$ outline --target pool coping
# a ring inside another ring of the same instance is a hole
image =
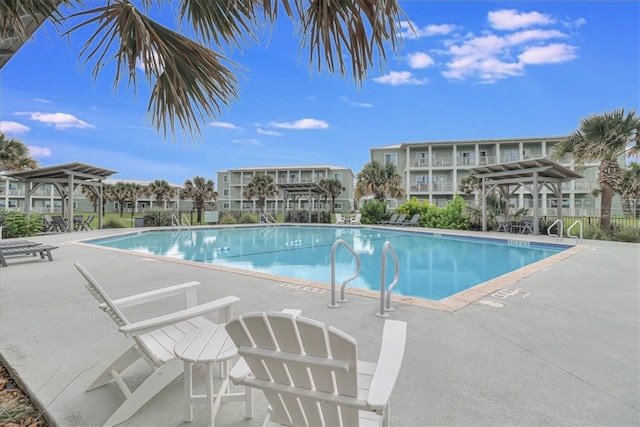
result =
[[[449,312],[455,312],[485,297],[511,285],[535,273],[546,269],[576,254],[586,250],[589,246],[581,244],[571,245],[560,243],[545,243],[530,241],[536,244],[567,247],[563,251],[492,279],[478,284],[452,295],[439,300],[432,300],[416,297],[401,295],[391,295],[392,302],[416,306]],[[178,259],[165,256],[145,253],[87,243],[87,239],[70,243],[133,255],[144,258],[162,260],[187,265],[221,271],[280,282],[283,286],[290,285],[314,288],[323,291],[331,291],[332,286],[328,283],[273,274],[230,267]],[[400,228],[406,231],[434,235],[445,235],[449,237],[466,237],[465,235],[455,233],[455,230],[412,229]],[[351,287],[346,287],[344,293],[378,299],[380,298],[380,292]],[[119,236],[150,231],[166,231],[172,228],[160,227],[146,230],[142,229],[100,237],[98,240]],[[507,239],[492,237],[475,237],[473,239],[524,242],[531,242],[522,239],[523,235],[514,235]],[[385,230],[389,228],[370,225],[357,226],[345,226],[349,228],[380,228]],[[290,224],[292,226],[336,226],[333,224]],[[260,226],[255,224],[240,225],[235,223],[232,227]],[[193,227],[202,229],[209,228],[224,228],[219,226]],[[336,294],[341,291],[336,287]]]

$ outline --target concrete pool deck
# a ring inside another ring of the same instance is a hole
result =
[[[586,241],[580,252],[518,278],[454,311],[437,310],[415,304],[395,303],[389,318],[408,322],[407,346],[401,374],[392,397],[391,416],[392,426],[462,425],[640,425],[640,244]],[[57,426],[101,426],[123,400],[120,390],[112,384],[89,392],[84,391],[97,374],[130,344],[87,291],[72,263],[81,262],[114,298],[192,280],[203,283],[198,296],[201,302],[232,294],[240,298],[234,313],[299,308],[303,315],[330,324],[353,336],[358,342],[360,359],[375,361],[378,355],[383,319],[377,318],[378,300],[362,295],[349,295],[350,302],[337,309],[326,308],[330,295],[315,287],[295,285],[288,280],[260,277],[79,244],[79,240],[132,230],[101,230],[34,237],[30,240],[59,246],[52,262],[26,257],[9,258],[8,267],[0,269],[0,355],[31,395],[45,408],[49,419]],[[140,426],[208,425],[206,407],[199,405],[193,423],[182,423],[183,387],[179,378],[123,425]],[[254,419],[245,420],[242,403],[224,403],[215,422],[221,426],[260,426],[266,413],[266,401],[256,392]],[[128,370],[125,378],[134,386],[151,372],[142,362]],[[505,238],[503,233],[462,233],[476,236]],[[556,239],[540,235],[531,240],[554,243]],[[131,318],[144,318],[148,313],[137,311]],[[154,307],[154,314],[166,307]]]

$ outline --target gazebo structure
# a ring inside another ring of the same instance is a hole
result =
[[[62,200],[62,216],[66,218],[67,231],[73,231],[73,202],[74,192],[79,185],[87,186],[99,197],[98,210],[98,227],[102,229],[103,205],[103,181],[117,172],[107,169],[75,162],[7,174],[6,176],[25,183],[25,212],[30,212],[32,194],[42,185],[51,184],[55,188]],[[65,206],[65,201],[68,201],[68,210]]]
[[[526,188],[533,197],[533,233],[538,235],[539,213],[539,198],[540,190],[545,186],[558,198],[557,211],[558,220],[562,218],[562,184],[582,176],[567,168],[547,158],[539,158],[517,162],[488,165],[471,169],[470,173],[481,179],[482,208],[482,230],[487,232],[486,196],[495,189],[501,187],[508,200],[521,187]]]
[[[312,182],[307,182],[303,183],[288,183],[278,184],[278,186],[283,192],[283,213],[286,213],[287,200],[292,200],[294,203],[299,201],[302,197],[309,201],[310,206],[309,213],[311,217],[311,213],[313,204],[312,201],[316,200],[316,205],[319,206],[321,198],[325,196],[326,192],[318,183]],[[309,222],[312,220],[309,216]]]

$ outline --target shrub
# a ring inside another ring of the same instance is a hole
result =
[[[2,212],[0,215],[0,226],[2,226],[2,237],[6,238],[27,237],[35,235],[43,231],[43,219],[40,214],[32,213],[30,216],[23,212]]]
[[[151,209],[144,212],[144,223],[145,227],[172,226],[172,216],[173,212],[162,209]]]
[[[257,223],[257,218],[256,220],[255,214],[248,213],[244,213],[237,222],[242,224],[246,224]],[[234,220],[235,222],[235,217]]]
[[[363,204],[359,211],[362,215],[361,222],[363,224],[375,224],[388,219],[390,215],[385,215],[385,205],[381,202],[376,200],[372,200]]]
[[[640,243],[640,229],[636,228],[624,228],[619,230],[614,230],[612,234],[612,240],[616,241],[627,242]]]
[[[120,218],[116,217],[112,217],[107,219],[106,220],[103,224],[103,228],[126,228],[128,227],[124,220]]]

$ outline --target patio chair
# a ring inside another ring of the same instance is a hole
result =
[[[66,223],[65,219],[61,216],[52,216],[52,226],[51,231],[58,232],[65,232],[67,229]]]
[[[508,222],[506,222],[504,216],[496,216],[496,221],[498,225],[498,227],[497,231],[500,232],[510,232],[510,227]]]
[[[54,224],[53,221],[52,217],[49,215],[45,214],[44,216],[43,214],[43,232],[48,232],[53,231]]]
[[[93,230],[91,224],[95,216],[95,214],[90,214],[83,222],[79,227],[80,232],[81,231],[84,230],[88,231],[89,230]]]
[[[390,222],[390,225],[396,226],[403,225],[407,215],[405,214],[400,214],[394,222]]]
[[[415,213],[410,220],[408,220],[404,221],[402,225],[407,226],[418,226],[419,224],[420,215],[419,213]]]
[[[335,328],[326,326],[319,322],[290,313],[248,313],[228,323],[225,328],[236,345],[241,358],[231,371],[230,377],[233,383],[263,390],[269,405],[268,416],[263,425],[276,426],[333,426],[388,425],[390,396],[398,377],[404,353],[406,338],[406,322],[387,320],[384,325],[380,354],[376,363],[357,360],[357,344],[354,338]]]
[[[86,286],[89,291],[100,303],[99,307],[107,313],[116,324],[121,332],[134,341],[133,345],[106,368],[86,390],[89,391],[115,381],[122,391],[126,399],[103,425],[112,426],[123,422],[131,417],[145,404],[175,379],[183,373],[184,363],[175,357],[174,350],[175,344],[188,334],[200,328],[213,328],[222,326],[211,321],[201,315],[217,311],[219,322],[226,322],[232,317],[232,305],[240,299],[232,295],[197,306],[196,287],[201,285],[197,282],[189,282],[136,295],[112,300],[92,275],[78,263],[74,263],[77,269],[88,282]],[[132,323],[123,314],[122,309],[179,295],[185,297],[186,309]],[[153,370],[152,374],[132,392],[126,384],[121,373],[141,357]]]
[[[83,215],[74,215],[73,218],[73,223],[74,231],[77,231],[81,229],[84,222],[84,218]]]
[[[345,220],[340,213],[337,213],[335,214],[336,218],[335,224],[345,224]]]
[[[361,221],[362,215],[361,213],[358,213],[351,219],[350,224],[361,225]]]
[[[378,223],[380,224],[384,224],[389,225],[393,223],[397,220],[399,214],[395,213],[386,221],[382,221]]]

